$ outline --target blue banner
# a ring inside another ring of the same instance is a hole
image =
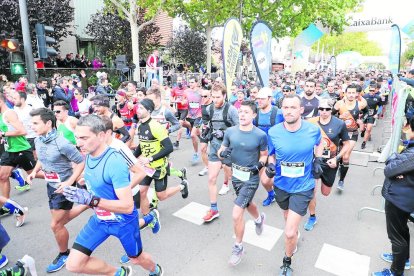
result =
[[[414,39],[414,20],[412,20],[401,29],[410,39]]]
[[[257,73],[262,86],[265,87],[269,87],[269,79],[272,63],[271,45],[272,31],[266,23],[262,21],[257,21],[252,27],[250,34],[250,47],[252,51],[252,54]]]
[[[397,74],[400,70],[400,66],[401,46],[401,39],[400,30],[398,26],[399,25],[393,24],[391,27],[392,32],[390,49],[389,56],[389,68],[393,75]]]

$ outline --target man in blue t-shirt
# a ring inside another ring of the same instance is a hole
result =
[[[267,134],[270,128],[275,125],[283,121],[283,115],[280,109],[276,107],[271,105],[272,97],[272,91],[269,87],[265,87],[260,89],[256,97],[256,102],[257,100],[259,110],[254,122],[254,125],[259,128]],[[262,202],[263,206],[268,206],[275,202],[275,194],[273,189],[273,185],[270,181],[269,183],[262,183],[268,194],[268,197]]]
[[[77,138],[77,144],[82,152],[86,153],[85,172],[85,181],[87,190],[71,186],[65,187],[63,193],[67,200],[92,207],[95,213],[77,236],[65,267],[72,273],[80,273],[114,275],[129,275],[133,272],[131,268],[122,266],[118,268],[110,265],[101,260],[91,259],[92,252],[110,236],[114,236],[118,238],[132,263],[139,265],[150,272],[150,275],[162,275],[162,267],[155,263],[150,255],[142,250],[142,244],[139,231],[138,220],[138,213],[134,205],[129,177],[128,165],[121,155],[114,149],[106,145],[105,124],[99,116],[93,115],[87,115],[79,120],[75,131]]]
[[[322,137],[320,129],[315,125],[305,121],[301,117],[304,109],[301,105],[301,98],[296,95],[287,95],[282,102],[282,110],[285,121],[272,127],[268,132],[269,152],[269,157],[268,162],[275,164],[275,172],[274,183],[276,195],[276,201],[282,210],[284,210],[285,223],[285,255],[281,269],[280,275],[292,275],[292,269],[290,268],[291,262],[291,258],[296,251],[298,238],[298,228],[302,218],[306,214],[309,203],[313,197],[315,183],[315,179],[319,179],[322,173],[321,165],[322,161],[323,144],[321,142]],[[262,181],[266,182],[269,180],[268,175],[262,175]]]

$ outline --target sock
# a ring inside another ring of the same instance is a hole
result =
[[[228,180],[225,180],[224,183],[224,185],[228,186]]]
[[[256,217],[255,221],[254,219],[255,223],[260,224],[262,222],[262,218],[260,214],[259,215],[257,219]]]
[[[268,192],[268,196],[270,197],[274,197],[275,195],[275,193],[273,189],[272,190]]]
[[[235,242],[235,246],[239,247],[237,248],[242,248],[242,246],[243,248],[242,243],[239,243]]]
[[[24,186],[25,184],[25,182],[18,169],[14,169],[11,174],[11,177],[19,182],[19,186]]]
[[[12,200],[8,199],[5,203],[3,207],[9,209],[9,213],[12,214],[16,214],[23,215],[23,207],[22,207],[17,203]]]
[[[143,216],[143,217],[145,224],[146,225],[150,223],[154,218],[152,214],[149,213]]]
[[[339,170],[340,168],[340,181],[344,181],[345,178],[349,168],[349,163],[345,163],[345,161],[342,165],[341,163]]]
[[[160,269],[158,265],[156,263],[155,268],[155,270],[149,273],[151,274],[148,275],[157,275],[160,271]]]
[[[311,214],[310,217],[316,217],[316,215],[315,214]]]
[[[217,202],[213,203],[211,203],[211,210],[218,211]]]
[[[287,257],[286,254],[284,258],[283,257],[283,262],[284,264],[288,264],[290,267],[291,263],[291,257]]]
[[[61,255],[69,255],[70,251],[68,248],[65,252],[60,252]]]
[[[184,175],[183,174],[181,171],[171,167],[170,170],[170,175],[175,176],[180,178]]]

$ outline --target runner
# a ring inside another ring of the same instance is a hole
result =
[[[361,149],[365,149],[367,141],[371,139],[371,132],[376,120],[378,117],[378,113],[379,107],[381,107],[383,103],[380,95],[376,94],[378,91],[377,87],[371,87],[370,85],[369,89],[369,93],[368,94],[364,94],[363,97],[366,101],[367,103],[368,113],[364,116],[363,121],[364,125],[364,129],[361,133],[361,137],[365,138],[364,139],[361,145]]]
[[[312,79],[310,79],[305,82],[304,91],[303,95],[302,96],[302,106],[304,107],[304,111],[302,115],[304,119],[307,119],[318,116],[318,112],[319,98],[316,94],[315,91],[316,82]]]
[[[293,94],[295,94],[295,92],[291,87],[290,85],[285,85],[282,90],[283,95],[278,101],[276,105],[279,109],[280,108],[282,107],[282,103],[283,99],[286,95]]]
[[[198,174],[199,176],[203,176],[207,174],[208,172],[208,156],[207,151],[208,147],[209,139],[205,137],[205,131],[207,131],[209,120],[209,107],[212,102],[211,98],[211,94],[210,90],[202,90],[201,94],[202,100],[202,124],[200,132],[200,150],[201,156],[204,166],[204,167]]]
[[[82,90],[83,89],[79,87],[74,90],[74,95],[77,100],[78,105],[79,113],[78,113],[80,117],[86,116],[92,112],[92,103],[86,98],[85,97],[85,92]]]
[[[172,144],[167,132],[163,126],[154,120],[151,119],[151,114],[155,107],[153,101],[149,99],[145,99],[140,102],[138,109],[138,115],[140,120],[140,124],[138,127],[138,138],[140,139],[140,143],[133,154],[138,158],[141,165],[145,166],[145,170],[147,175],[140,184],[141,204],[141,209],[144,215],[149,214],[149,204],[147,194],[150,185],[153,179],[154,180],[156,193],[159,200],[163,201],[181,191],[182,196],[184,199],[188,197],[188,182],[184,180],[177,186],[167,188],[167,181],[168,161],[167,157],[173,150]]]
[[[282,105],[282,109],[285,121],[277,125],[270,129],[268,134],[269,144],[269,164],[276,164],[276,174],[274,181],[277,203],[284,212],[285,222],[285,254],[279,275],[292,275],[291,263],[293,254],[296,252],[298,237],[298,228],[302,218],[306,214],[309,203],[313,196],[315,184],[315,178],[318,179],[322,173],[321,165],[321,158],[323,147],[321,132],[317,126],[305,121],[300,117],[304,109],[301,105],[301,98],[297,95],[289,95],[284,98]],[[270,178],[269,175],[265,174],[262,179]]]
[[[214,84],[211,92],[213,104],[209,107],[209,126],[211,133],[211,137],[208,161],[208,182],[209,196],[211,208],[203,218],[204,222],[210,222],[219,216],[219,211],[217,205],[217,188],[216,184],[218,175],[224,163],[230,165],[230,160],[226,159],[222,160],[218,158],[217,153],[223,140],[224,134],[227,128],[238,124],[238,114],[237,109],[225,100],[227,93],[226,87],[222,84]],[[222,188],[224,188],[228,191],[228,180],[227,176],[231,176],[230,167],[224,165],[224,169],[229,171],[226,177],[225,173],[225,181]]]
[[[362,102],[357,101],[357,90],[358,86],[351,83],[346,89],[345,94],[343,99],[336,102],[334,106],[333,113],[334,114],[338,112],[339,114],[339,118],[345,122],[350,140],[350,144],[348,149],[342,157],[339,169],[340,173],[340,178],[337,187],[339,191],[344,191],[344,180],[348,171],[349,167],[349,162],[350,156],[355,145],[358,139],[358,132],[359,126],[358,122],[361,122],[360,117],[360,112],[366,110],[366,101]]]
[[[129,131],[133,122],[133,118],[135,113],[134,111],[134,107],[133,103],[127,100],[127,95],[125,91],[123,90],[118,90],[116,94],[116,99],[117,97],[118,102],[116,106],[117,115],[121,118],[124,123],[126,129]]]
[[[252,201],[260,182],[259,173],[264,166],[267,160],[267,135],[258,128],[253,125],[253,120],[257,112],[257,108],[254,101],[244,101],[241,106],[239,112],[239,125],[228,128],[224,135],[223,143],[217,153],[220,159],[230,158],[232,163],[233,173],[232,183],[237,196],[235,200],[232,215],[234,228],[236,239],[229,262],[232,266],[240,263],[244,250],[242,243],[245,225],[244,218],[244,213],[246,209],[254,219],[256,227],[256,234],[261,235],[263,231],[263,227],[265,219],[265,213],[259,214],[257,205]]]
[[[14,215],[16,220],[16,227],[20,227],[24,224],[28,209],[27,207],[23,207],[15,201],[10,199],[8,199],[2,196],[0,196],[0,204],[2,204],[4,209],[8,210],[9,214]],[[1,240],[0,242],[0,269],[2,266],[2,258],[1,251],[2,247],[1,244]],[[1,225],[0,223],[0,234],[1,232]]]
[[[113,236],[119,239],[124,249],[130,258],[132,263],[140,265],[145,269],[150,271],[150,275],[163,275],[162,267],[154,263],[150,255],[143,251],[138,224],[138,213],[134,205],[129,178],[128,166],[120,154],[113,149],[108,147],[105,141],[105,126],[101,118],[95,115],[87,115],[79,120],[76,130],[77,142],[82,152],[86,152],[85,181],[88,190],[71,187],[66,187],[63,193],[67,199],[73,202],[91,207],[96,211],[78,235],[69,256],[66,267],[71,273],[88,274],[121,275],[132,275],[132,269],[128,267],[114,267],[95,257],[91,257],[92,252],[109,237]]]
[[[341,120],[333,116],[332,117],[333,100],[329,99],[324,99],[319,101],[319,112],[320,116],[309,119],[308,121],[320,127],[322,135],[324,149],[322,155],[323,161],[321,165],[323,172],[321,176],[321,192],[323,196],[328,196],[335,181],[336,174],[338,169],[338,164],[342,156],[348,151],[349,145],[349,138],[345,123]],[[312,230],[317,222],[316,213],[316,188],[313,198],[309,204],[309,210],[310,216],[306,224],[304,225],[304,229],[308,231]],[[342,147],[339,152],[339,145],[341,141]]]
[[[69,106],[66,102],[62,101],[56,101],[53,106],[53,110],[57,120],[56,122],[57,124],[57,129],[58,133],[62,135],[65,138],[71,143],[76,146],[76,139],[75,135],[74,130],[76,126],[78,119],[74,117],[69,115]]]
[[[36,149],[38,150],[38,160],[34,169],[27,177],[27,181],[31,184],[37,173],[42,170],[47,184],[47,192],[49,200],[49,207],[52,217],[51,224],[51,228],[54,234],[59,249],[59,253],[52,263],[47,267],[46,272],[49,273],[57,271],[63,268],[69,254],[68,244],[69,240],[69,233],[65,226],[70,221],[69,217],[69,213],[73,206],[73,203],[65,199],[62,193],[64,187],[72,186],[81,174],[84,168],[84,162],[82,156],[75,146],[62,136],[58,134],[56,127],[56,118],[51,110],[44,108],[34,109],[30,114],[32,117],[32,127],[38,136],[35,140]]]
[[[183,81],[182,77],[178,77],[177,80],[177,87],[173,88],[171,94],[173,98],[173,102],[176,103],[176,107],[179,121],[181,126],[182,127],[186,118],[188,114],[188,102],[185,95],[185,91],[186,87],[183,85]],[[177,135],[177,139],[175,143],[173,145],[175,150],[179,148],[179,142],[181,138],[182,129],[180,128],[178,131]]]

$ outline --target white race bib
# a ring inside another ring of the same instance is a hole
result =
[[[294,178],[296,178],[304,176],[305,167],[304,162],[283,162],[282,160],[281,165],[281,175],[285,177]]]
[[[151,177],[155,174],[156,170],[152,168],[145,166],[144,165],[144,170],[147,176]]]
[[[233,174],[233,176],[241,181],[248,181],[250,178],[250,171],[244,171],[236,169],[233,165],[232,176]]]
[[[369,109],[368,111],[368,115],[371,116],[374,114],[374,109]]]
[[[194,109],[198,109],[200,107],[200,103],[196,102],[190,102],[189,105],[190,108]]]
[[[350,139],[352,139],[352,137],[354,133],[355,132],[348,132],[349,138]]]
[[[114,213],[103,209],[98,207],[97,206],[94,210],[98,218],[98,219],[107,221],[110,220],[116,220],[116,217]]]

